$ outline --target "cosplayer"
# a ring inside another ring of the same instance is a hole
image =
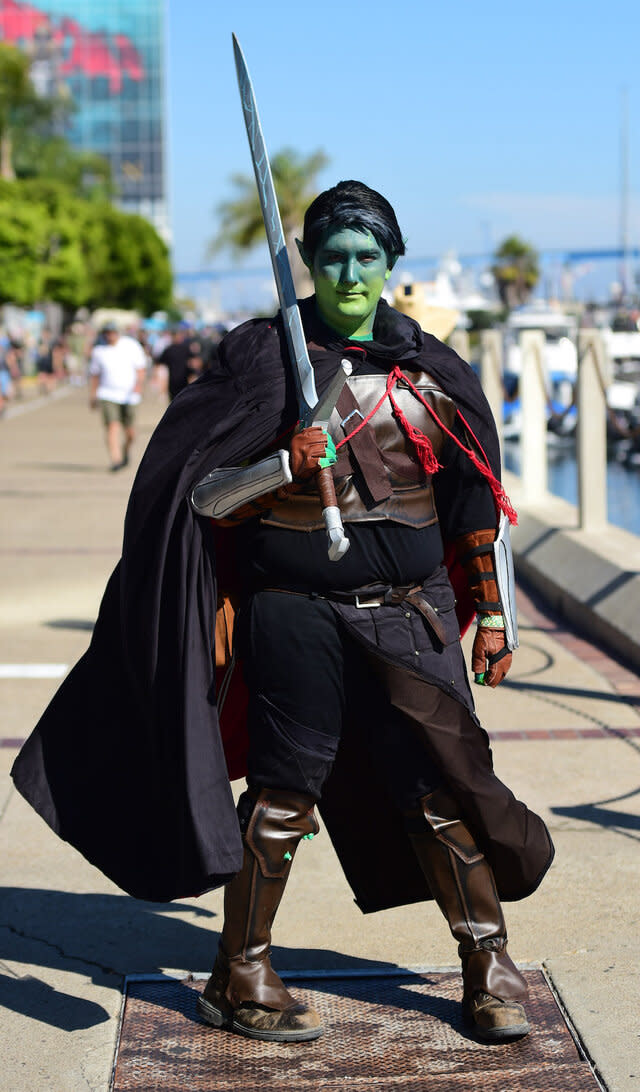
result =
[[[271,928],[300,842],[317,834],[316,805],[363,912],[433,898],[449,924],[461,958],[464,1014],[480,1036],[493,1041],[527,1034],[526,983],[509,956],[501,900],[524,898],[537,888],[554,854],[546,827],[495,775],[487,736],[477,719],[462,654],[456,609],[478,614],[471,665],[478,681],[493,688],[510,669],[515,627],[495,540],[505,549],[504,514],[515,518],[500,485],[498,441],[488,406],[471,368],[380,297],[404,245],[394,211],[386,199],[360,182],[343,182],[320,195],[307,210],[300,250],[313,279],[315,295],[301,304],[305,337],[321,402],[340,370],[347,377],[325,426],[297,427],[298,411],[281,318],[249,321],[222,340],[217,368],[181,393],[166,411],[141,463],[127,512],[123,557],[107,588],[90,649],[63,685],[15,763],[15,783],[53,828],[137,898],[172,899],[226,884],[223,928],[213,973],[198,1004],[205,1021],[255,1038],[282,1041],[312,1040],[322,1033],[320,1018],[292,997],[270,964]],[[212,637],[223,592],[236,602],[234,650],[221,742]],[[346,543],[330,560],[316,475],[331,466]],[[235,813],[227,776],[237,776],[242,679],[246,689],[247,785]]]

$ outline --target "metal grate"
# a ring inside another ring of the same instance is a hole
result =
[[[197,1015],[194,995],[204,987],[203,981],[169,979],[128,981],[112,1092],[254,1092],[375,1092],[473,1092],[598,1092],[600,1087],[587,1061],[582,1057],[541,970],[524,971],[531,991],[527,1009],[533,1029],[528,1038],[506,1044],[486,1045],[475,1039],[462,1023],[460,1012],[461,979],[459,973],[400,973],[388,976],[358,977],[337,973],[335,977],[299,977],[291,986],[294,993],[321,1013],[325,1027],[324,1037],[311,1043],[291,1044],[264,1043],[206,1026]]]

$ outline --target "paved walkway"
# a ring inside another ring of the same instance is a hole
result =
[[[119,554],[123,517],[134,468],[109,475],[99,417],[86,408],[86,391],[76,388],[0,421],[0,488],[2,496],[0,650],[0,868],[0,996],[3,1039],[0,1092],[107,1092],[120,1016],[122,975],[169,969],[206,972],[212,961],[222,914],[221,892],[167,906],[143,903],[128,898],[47,829],[12,788],[8,775],[18,742],[28,734],[66,669],[85,649],[106,579]],[[556,861],[539,891],[527,902],[506,906],[513,958],[524,964],[544,965],[603,1082],[611,1092],[640,1089],[639,978],[636,965],[640,882],[640,684],[638,678],[558,622],[521,592],[521,647],[508,680],[496,693],[475,688],[480,715],[492,736],[497,771],[515,792],[545,817],[557,845]],[[434,906],[406,907],[364,918],[356,908],[326,835],[300,852],[275,928],[275,966],[291,969],[456,965],[455,946]],[[148,395],[140,411],[140,453],[163,406],[160,396]]]

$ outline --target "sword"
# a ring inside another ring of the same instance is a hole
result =
[[[313,369],[309,357],[295,292],[273,180],[252,85],[244,57],[236,36],[232,35],[236,69],[244,118],[260,202],[283,321],[289,354],[292,363],[301,427],[306,427],[312,423],[318,400]],[[349,541],[345,535],[336,498],[331,467],[317,471],[316,481],[323,508],[323,517],[329,541],[329,560],[339,560],[349,548]]]

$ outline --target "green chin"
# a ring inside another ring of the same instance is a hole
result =
[[[321,282],[316,281],[316,299],[321,314],[325,322],[340,333],[346,336],[357,333],[371,333],[377,307],[384,283],[380,283],[380,290],[375,289],[364,294],[355,294],[352,299],[338,295],[332,287],[329,291]]]
[[[370,299],[363,296],[348,299],[344,298],[339,298],[335,301],[335,305],[342,313],[350,315],[365,317],[371,313],[377,307],[377,297],[372,306]]]

